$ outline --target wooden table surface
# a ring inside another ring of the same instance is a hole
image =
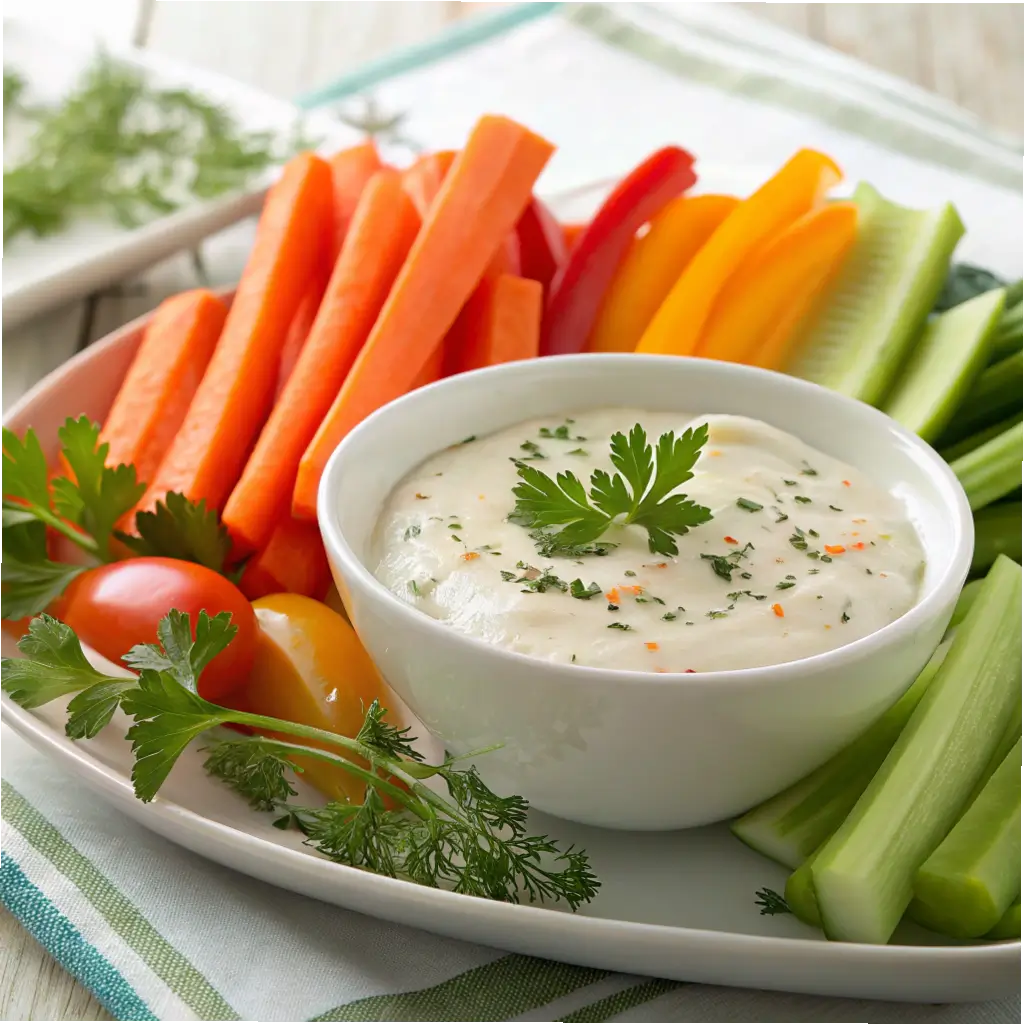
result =
[[[52,9],[101,37],[122,42],[133,40],[161,53],[225,73],[284,97],[324,84],[357,63],[421,39],[483,5],[457,2],[234,2],[158,3],[148,0],[96,0],[73,7],[53,0],[8,0],[4,13],[40,17]],[[772,4],[744,3],[738,7],[935,91],[996,126],[1024,136],[1024,6],[1017,4]],[[149,272],[143,279],[47,315],[3,337],[3,404],[6,408],[38,380],[93,339],[155,306],[162,297],[191,282],[193,267],[184,254]],[[108,1013],[36,943],[6,911],[0,908],[0,1020],[110,1020]],[[239,256],[226,246],[210,270],[213,281],[226,283],[237,273]]]

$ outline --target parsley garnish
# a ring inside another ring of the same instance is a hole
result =
[[[803,530],[799,528],[794,528],[794,532],[789,539],[789,543],[797,550],[806,551],[808,547],[805,534]]]
[[[776,584],[775,587],[776,590],[783,590],[791,588],[795,586],[795,583],[789,580],[783,580]]]
[[[736,500],[736,505],[741,508],[751,512],[759,511],[763,509],[763,505],[752,500],[742,497],[741,497]]]
[[[607,628],[611,629],[615,629],[623,631],[632,631],[633,627],[627,624],[619,622],[608,624]]]
[[[515,573],[505,570],[501,571],[502,580],[524,584],[522,593],[544,593],[549,589],[554,589],[564,592],[568,589],[568,585],[557,576],[551,573],[550,568],[542,570],[520,560],[515,566],[523,572],[517,577]]]
[[[798,502],[803,504],[807,504],[812,503],[812,499],[808,497],[800,495],[795,495],[794,500]]]
[[[574,420],[567,420],[566,423],[555,428],[541,427],[539,431],[539,435],[542,439],[584,441],[588,439],[583,436],[570,436],[569,425]]]
[[[140,673],[129,679],[103,676],[90,667],[71,628],[46,615],[34,620],[20,645],[26,659],[2,661],[2,686],[22,706],[37,706],[77,690],[67,727],[72,736],[92,736],[118,706],[134,721],[127,734],[134,757],[132,780],[137,798],[152,801],[188,743],[218,726],[238,723],[268,735],[213,740],[204,767],[257,808],[277,812],[277,826],[299,828],[308,844],[331,860],[421,884],[508,902],[563,900],[573,909],[595,897],[599,884],[583,851],[559,848],[547,836],[530,836],[526,830],[527,802],[518,796],[499,797],[484,784],[474,767],[458,768],[456,758],[447,757],[439,764],[425,764],[407,729],[398,729],[385,720],[385,710],[373,700],[355,737],[350,737],[314,727],[219,706],[197,696],[198,683],[205,666],[229,645],[236,631],[227,612],[211,618],[201,611],[195,625],[195,641],[188,616],[174,610],[158,625],[158,644],[136,646],[123,659]],[[361,780],[366,787],[362,803],[332,802],[320,807],[295,806],[290,782],[291,758],[298,755],[327,763]],[[425,786],[425,779],[436,779],[444,788]]]
[[[589,456],[589,451],[579,447],[569,451],[567,454],[575,456]]]
[[[759,906],[761,916],[793,913],[784,897],[772,889],[765,888],[755,891],[755,905]]]
[[[539,446],[534,442],[527,440],[520,445],[520,449],[529,453],[521,460],[543,460],[547,458]],[[520,460],[512,459],[515,462]]]
[[[408,527],[404,532],[403,539],[407,541],[421,534],[421,527],[415,524]]]
[[[818,474],[816,470],[810,466],[806,460],[802,460],[801,465],[802,463],[801,475],[812,476],[817,476]]]
[[[829,504],[829,509],[837,512],[841,512],[845,511],[842,508]]]
[[[517,501],[509,520],[524,526],[544,529],[560,525],[561,529],[549,535],[563,545],[583,544],[597,540],[621,515],[623,525],[638,525],[647,530],[650,551],[672,556],[679,552],[674,536],[683,536],[693,527],[711,520],[710,510],[687,499],[686,495],[670,493],[693,476],[691,471],[708,436],[706,425],[683,432],[678,438],[671,432],[662,435],[655,450],[648,444],[645,430],[637,423],[627,437],[620,432],[611,437],[611,459],[618,473],[595,470],[590,477],[590,493],[572,472],[561,472],[555,480],[519,459],[516,463],[521,482],[512,489]]]
[[[733,550],[726,556],[716,554],[702,553],[700,557],[704,560],[710,561],[712,570],[719,576],[727,581],[732,583],[732,573],[737,570],[739,561],[746,556],[747,550],[753,550],[753,545],[748,542],[743,549]],[[741,573],[742,578],[749,579],[750,573]]]
[[[572,597],[583,600],[587,600],[602,593],[602,589],[596,582],[592,582],[589,586],[584,586],[581,579],[575,579],[570,584],[570,593]]]
[[[713,620],[728,617],[727,611],[719,610],[710,610],[706,613],[706,617]]]

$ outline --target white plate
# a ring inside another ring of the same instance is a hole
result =
[[[418,886],[329,862],[302,845],[297,835],[274,830],[267,815],[260,815],[202,772],[200,753],[186,750],[155,802],[145,806],[134,797],[129,779],[131,756],[117,722],[93,740],[73,744],[63,733],[63,714],[55,705],[29,713],[2,697],[2,718],[35,747],[53,756],[106,800],[160,835],[210,859],[280,887],[384,919],[507,950],[610,970],[695,982],[848,997],[927,1002],[992,1000],[1020,991],[1021,942],[955,946],[912,925],[898,931],[895,945],[873,946],[826,942],[820,933],[789,916],[759,916],[754,892],[763,886],[782,891],[787,872],[746,848],[722,825],[675,833],[618,833],[592,829],[536,815],[536,826],[561,842],[584,846],[603,885],[597,900],[574,915],[557,909],[503,904]],[[46,447],[53,448],[57,427],[69,413],[103,419],[140,337],[138,320],[76,357],[34,388],[7,416],[6,425],[20,432],[32,423]],[[601,188],[592,185],[578,192],[580,216],[594,207]],[[3,654],[13,654],[10,638],[3,636]]]
[[[245,193],[235,193],[207,202],[196,201],[167,216],[158,217],[135,229],[126,229],[109,220],[83,219],[72,223],[66,231],[40,240],[23,235],[3,248],[3,328],[10,328],[45,310],[111,284],[197,242],[243,218],[258,213],[266,187],[276,174],[268,172]],[[304,113],[288,103],[260,91],[209,72],[192,69],[144,50],[108,48],[108,52],[163,85],[181,85],[198,91],[227,108],[246,131],[275,130],[286,140],[300,120],[307,135],[320,141],[321,152],[331,152],[359,141],[362,135],[325,113]],[[4,18],[4,64],[25,77],[30,101],[57,103],[98,52],[91,41],[73,40],[50,34],[27,22]]]

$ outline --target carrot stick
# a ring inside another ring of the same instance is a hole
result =
[[[633,351],[648,324],[686,266],[724,220],[738,204],[739,200],[730,196],[708,194],[696,196],[682,196],[672,200],[651,220],[647,233],[632,242],[605,293],[587,344],[588,351]]]
[[[417,377],[410,387],[410,391],[426,386],[445,376],[445,349],[446,341],[444,345],[440,346],[429,358]]]
[[[219,509],[239,477],[250,448],[272,404],[284,339],[327,239],[321,225],[331,216],[331,178],[329,166],[313,154],[303,154],[291,160],[266,200],[253,247],[215,352],[172,444],[139,506],[148,510],[169,491],[183,492],[191,501],[206,499],[210,506]]]
[[[439,151],[422,156],[403,173],[403,185],[421,219],[425,219],[457,155],[456,151]]]
[[[358,145],[338,152],[329,159],[333,186],[334,238],[330,258],[330,267],[336,260],[363,191],[372,177],[385,166],[381,161],[374,140],[368,140]]]
[[[151,479],[184,419],[225,323],[227,306],[207,290],[200,289],[186,292],[164,301],[157,309],[146,330],[141,344],[103,425],[99,440],[109,445],[107,464],[135,464],[138,480],[147,481]]]
[[[370,332],[419,228],[419,219],[402,188],[401,174],[388,168],[377,173],[363,193],[309,337],[293,373],[272,412],[225,507],[223,519],[238,550],[260,549],[267,543],[276,523],[288,512],[303,456]],[[308,501],[302,503],[304,518],[315,518],[316,481],[306,482]]]
[[[841,171],[830,158],[818,152],[804,149],[798,152],[776,174],[732,211],[687,266],[648,325],[637,346],[637,352],[684,355],[694,354],[709,313],[729,277],[746,258],[822,201],[826,191],[841,180]]]
[[[565,248],[567,253],[571,250],[578,239],[586,230],[589,225],[588,223],[564,223],[562,227],[563,236]]]
[[[369,140],[361,144],[341,151],[330,158],[333,189],[333,210],[331,246],[324,261],[320,264],[292,322],[282,351],[276,396],[280,395],[308,337],[324,294],[333,267],[339,253],[361,195],[367,183],[383,167],[374,142]]]
[[[482,282],[459,318],[465,320],[462,346],[453,362],[452,374],[523,359],[538,356],[543,294],[543,287],[538,281],[509,275],[502,275],[493,280]]]
[[[330,571],[317,523],[304,522],[287,517],[276,526],[266,547],[248,561],[240,582],[240,588],[251,601],[273,593],[289,592],[322,600],[330,584]]]
[[[530,198],[532,186],[554,149],[549,143],[507,118],[490,115],[481,118],[450,170],[373,329],[331,409],[302,459],[306,482],[293,507],[297,510],[315,508],[315,485],[331,452],[349,431],[379,407],[407,392],[457,317],[505,236],[511,231]]]

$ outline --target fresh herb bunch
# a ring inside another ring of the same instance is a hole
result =
[[[619,432],[611,437],[611,460],[618,474],[595,469],[591,475],[589,496],[582,482],[570,471],[559,473],[555,480],[523,460],[514,460],[521,482],[513,488],[516,503],[509,520],[535,530],[534,539],[549,550],[553,548],[576,548],[598,540],[620,516],[623,524],[640,526],[647,530],[650,552],[672,556],[679,553],[675,538],[712,519],[710,510],[689,500],[685,494],[670,493],[693,476],[692,470],[709,435],[706,424],[676,436],[673,432],[664,433],[653,450],[641,425],[636,423],[627,437]]]
[[[247,185],[254,177],[299,147],[280,145],[272,132],[244,132],[228,112],[197,93],[181,88],[161,89],[151,85],[141,71],[101,53],[65,99],[55,108],[19,105],[25,84],[16,72],[5,68],[5,110],[15,110],[32,128],[24,155],[4,170],[4,243],[25,234],[41,237],[63,231],[72,219],[85,214],[109,217],[127,227],[135,227],[151,215],[171,213],[189,198],[208,199]]]
[[[123,659],[140,674],[135,678],[105,676],[90,666],[72,629],[47,614],[35,618],[19,644],[25,659],[2,659],[2,687],[17,702],[28,709],[73,692],[66,729],[73,738],[90,738],[109,722],[118,704],[134,722],[127,734],[135,757],[131,778],[138,798],[152,801],[187,744],[216,727],[232,723],[299,738],[297,743],[264,737],[215,739],[204,764],[208,772],[231,786],[256,809],[278,812],[278,827],[297,827],[305,834],[306,843],[334,861],[431,886],[503,901],[565,901],[573,910],[596,895],[599,885],[583,850],[561,849],[547,836],[529,836],[526,827],[528,804],[519,796],[500,798],[485,785],[474,767],[458,768],[456,762],[487,752],[483,751],[429,765],[413,747],[409,730],[390,725],[380,704],[374,700],[357,735],[352,738],[309,726],[218,706],[199,697],[196,689],[204,667],[230,643],[236,631],[227,612],[212,617],[200,612],[193,638],[188,615],[173,610],[158,624],[158,645],[137,645]],[[289,801],[296,793],[290,781],[295,755],[327,762],[361,779],[367,787],[362,804],[332,802],[323,807],[297,806]],[[432,777],[443,783],[446,795],[423,784]],[[325,745],[327,749],[302,745],[303,739]]]
[[[37,435],[30,428],[22,439],[10,430],[3,429],[3,480],[2,563],[0,567],[0,618],[17,619],[43,611],[74,578],[92,566],[50,561],[47,549],[48,527],[75,543],[94,563],[114,561],[112,542],[116,537],[137,554],[168,556],[195,562],[223,572],[230,541],[215,512],[207,509],[204,502],[193,504],[180,494],[170,494],[151,511],[136,515],[136,536],[119,532],[115,526],[136,504],[147,489],[130,465],[107,466],[108,445],[99,441],[100,427],[85,417],[70,419],[57,431],[61,446],[61,463],[70,469],[70,475],[52,477]]]

